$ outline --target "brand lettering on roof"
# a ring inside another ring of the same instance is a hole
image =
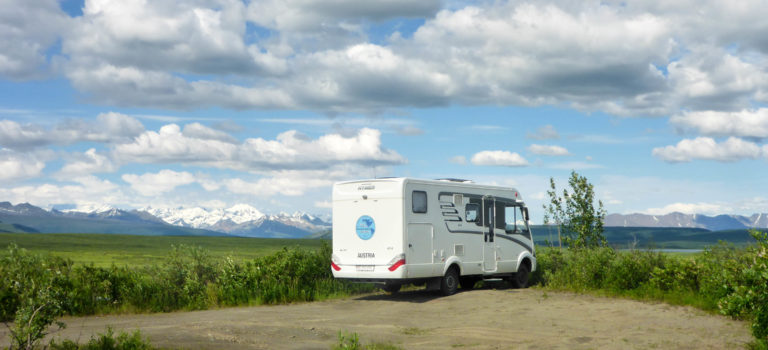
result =
[[[361,184],[363,185],[359,185],[357,189],[360,191],[365,190],[373,190],[375,189],[375,185],[367,184]]]

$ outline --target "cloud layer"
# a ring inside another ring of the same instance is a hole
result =
[[[50,0],[34,6],[25,1],[12,0],[7,13],[0,55],[0,75],[22,80],[52,59],[44,53],[60,38],[61,54],[54,52],[56,65],[73,86],[95,101],[117,105],[184,109],[214,106],[239,109],[264,108],[319,110],[329,112],[377,112],[408,107],[427,107],[453,104],[566,105],[585,111],[602,111],[621,116],[670,115],[683,110],[736,112],[755,102],[768,102],[768,43],[760,11],[745,10],[763,8],[760,2],[736,7],[725,1],[637,3],[548,1],[529,3],[510,1],[444,5],[438,1],[389,1],[372,4],[343,0],[327,2],[262,0],[245,3],[235,0],[159,1],[143,2],[100,0],[86,0],[81,17],[69,18]],[[398,25],[417,19],[416,26],[404,31]]]

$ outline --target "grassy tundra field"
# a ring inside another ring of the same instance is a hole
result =
[[[311,249],[319,249],[323,240],[309,239],[288,239],[188,236],[144,236],[109,234],[43,234],[21,233],[0,233],[0,247],[4,248],[13,243],[33,253],[49,254],[71,260],[77,264],[92,264],[97,267],[108,267],[114,264],[120,266],[147,266],[160,263],[166,258],[171,247],[181,245],[203,247],[213,259],[228,256],[240,262],[272,254],[285,247],[299,247]]]

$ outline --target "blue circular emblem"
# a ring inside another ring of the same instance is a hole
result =
[[[373,218],[367,215],[363,215],[357,220],[356,225],[356,232],[359,238],[363,240],[368,240],[372,237],[375,232],[375,223]]]

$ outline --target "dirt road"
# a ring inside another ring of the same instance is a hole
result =
[[[289,305],[249,307],[163,314],[65,318],[68,328],[57,333],[57,337],[86,341],[92,334],[102,332],[108,324],[116,330],[141,330],[155,345],[191,349],[329,349],[336,341],[338,331],[358,332],[361,342],[389,342],[407,349],[558,349],[713,349],[741,348],[751,338],[746,324],[690,308],[531,289],[481,289],[444,297],[425,291],[402,292],[394,296],[375,294],[337,300]],[[0,331],[0,348],[8,346],[7,330]]]

